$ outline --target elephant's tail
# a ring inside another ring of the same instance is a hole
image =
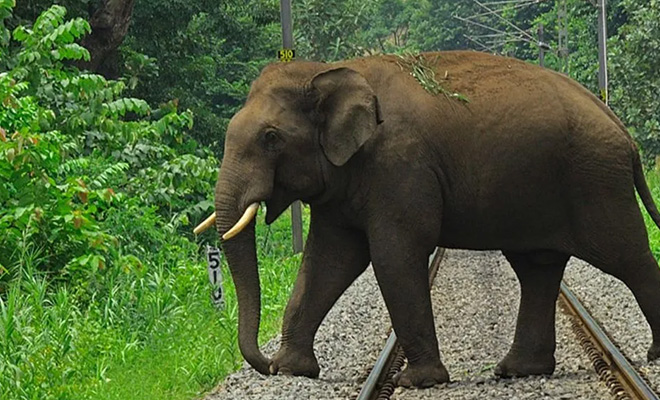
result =
[[[653,199],[645,178],[637,146],[633,142],[633,166],[634,184],[639,195],[647,211],[658,228],[660,228],[660,213]]]

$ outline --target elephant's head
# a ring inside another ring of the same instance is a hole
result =
[[[264,374],[268,374],[269,362],[258,349],[257,339],[260,316],[260,292],[253,217],[258,203],[265,202],[267,207],[266,222],[271,223],[296,199],[313,203],[326,196],[331,189],[330,181],[371,136],[375,131],[379,120],[377,100],[372,89],[365,78],[354,70],[346,68],[334,68],[324,63],[295,63],[270,65],[253,84],[245,105],[232,119],[227,129],[224,156],[215,191],[216,227],[224,239],[222,244],[236,288],[239,308],[239,346],[244,357],[255,369]]]

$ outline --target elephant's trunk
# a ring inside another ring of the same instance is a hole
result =
[[[243,230],[234,237],[221,243],[230,269],[236,290],[239,310],[239,323],[238,330],[239,348],[246,361],[258,371],[263,374],[269,374],[270,361],[261,353],[258,347],[258,334],[260,319],[260,289],[255,240],[255,224],[253,219]],[[215,206],[216,210],[216,226],[220,235],[226,233],[239,219],[244,211],[242,201],[244,190],[240,183],[226,179],[227,173],[222,167],[216,188]]]

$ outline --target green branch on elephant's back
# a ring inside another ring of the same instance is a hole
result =
[[[431,61],[421,54],[416,54],[409,52],[405,52],[401,55],[396,56],[400,59],[397,63],[402,70],[409,70],[410,75],[414,77],[423,88],[428,92],[434,95],[442,94],[449,99],[451,98],[459,100],[469,104],[469,99],[461,93],[453,92],[444,88],[436,78],[435,70],[433,68],[440,56],[438,55],[434,56]]]

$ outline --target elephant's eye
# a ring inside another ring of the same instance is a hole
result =
[[[263,147],[268,151],[274,151],[278,150],[283,142],[279,135],[275,130],[269,130],[264,133],[262,141]]]

